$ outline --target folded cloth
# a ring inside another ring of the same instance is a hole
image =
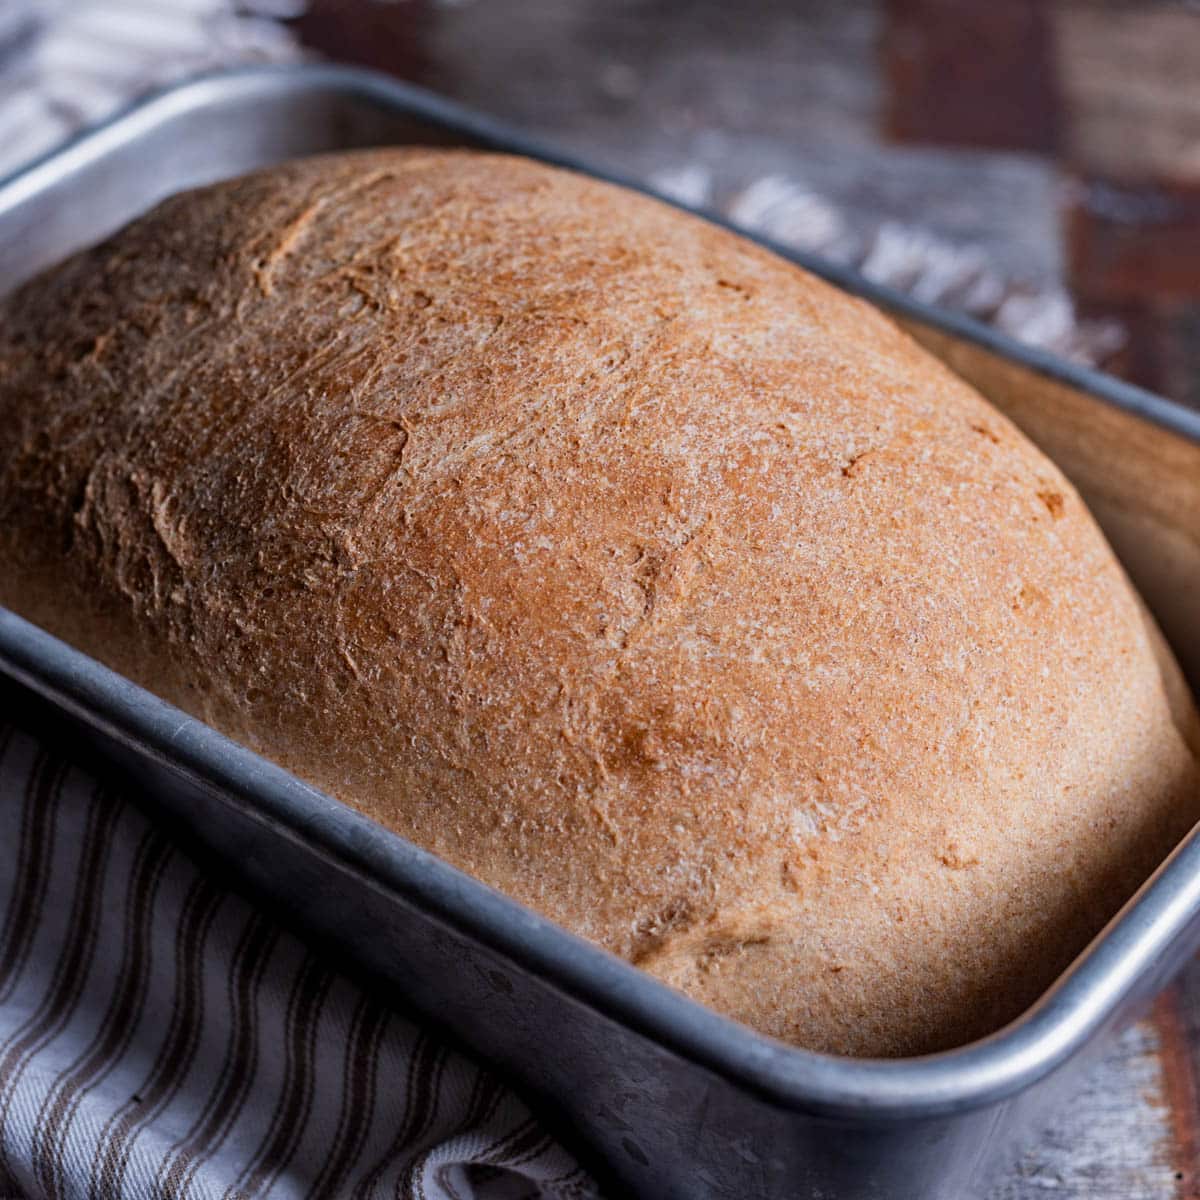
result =
[[[322,960],[242,897],[219,885],[115,785],[95,780],[45,740],[15,727],[0,710],[0,1198],[200,1198],[399,1197],[414,1200],[578,1200],[599,1195],[588,1177],[541,1128],[524,1105],[487,1072]]]

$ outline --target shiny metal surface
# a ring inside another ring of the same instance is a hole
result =
[[[1,609],[0,671],[45,699],[144,785],[149,799],[277,905],[518,1080],[620,1191],[647,1198],[786,1197],[957,1197],[976,1193],[1032,1126],[1070,1093],[1072,1079],[1105,1034],[1155,991],[1200,942],[1200,841],[1193,833],[1049,993],[1019,1021],[985,1041],[941,1055],[892,1062],[838,1059],[789,1048],[717,1016],[537,917],[317,792]],[[489,145],[586,168],[454,105],[370,73],[327,66],[252,69],[190,83],[154,98],[0,185],[0,279],[5,289],[76,248],[96,240],[169,193],[290,156],[352,146],[401,142]],[[1105,377],[1017,347],[960,319],[949,319],[823,263],[804,263],[972,355],[1002,359],[1027,374],[1027,388],[1068,389],[1075,400],[1157,430],[1156,437],[1200,463],[1200,416]],[[1191,622],[1163,618],[1182,660],[1200,666],[1200,636]],[[1152,562],[1133,571],[1153,605]]]

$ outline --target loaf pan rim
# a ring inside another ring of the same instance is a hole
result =
[[[93,724],[109,723],[127,743],[153,747],[166,763],[188,746],[196,761],[185,769],[202,779],[201,764],[218,774],[222,756],[243,762],[254,776],[273,778],[269,799],[275,805],[283,792],[373,830],[434,873],[442,896],[459,893],[487,914],[500,915],[550,941],[550,951],[513,937],[502,921],[481,931],[467,904],[452,921],[476,941],[537,972],[553,986],[694,1064],[782,1108],[848,1119],[902,1121],[990,1106],[1030,1086],[1078,1052],[1117,1012],[1145,970],[1200,914],[1200,834],[1194,829],[1043,997],[1008,1026],[979,1041],[934,1055],[892,1060],[841,1058],[786,1045],[721,1016],[510,900],[294,777],[5,609],[0,609],[0,671]],[[496,151],[523,154],[631,188],[746,236],[862,298],[948,333],[1200,444],[1200,415],[1133,385],[1015,342],[969,318],[931,308],[838,266],[746,232],[716,214],[684,204],[424,89],[361,68],[307,63],[292,65],[258,65],[206,73],[158,90],[0,181],[0,216],[76,165],[96,159],[137,132],[199,108],[235,87],[265,93],[282,87],[325,88],[409,112]],[[438,921],[446,919],[425,884],[398,878],[388,885],[432,904]],[[306,831],[295,827],[296,810],[268,814],[275,825],[313,845]],[[174,723],[171,738],[161,738],[167,723]]]

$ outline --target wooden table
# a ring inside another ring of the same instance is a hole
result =
[[[1200,408],[1200,9],[1195,4],[1104,0],[868,0],[731,4],[726,0],[456,0],[365,3],[361,0],[315,0],[298,27],[315,50],[410,77],[602,161],[726,208],[807,245],[936,290],[938,271],[966,273],[958,291],[992,288],[992,312],[1031,336],[1055,339],[1119,374]],[[994,1200],[1071,1197],[1118,1200],[1200,1197],[1200,968],[1195,968],[1115,1044],[1080,1096],[1024,1158]]]

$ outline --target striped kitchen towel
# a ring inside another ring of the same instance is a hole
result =
[[[544,1134],[523,1104],[480,1067],[325,963],[245,900],[217,884],[120,791],[91,777],[44,741],[11,725],[0,711],[0,1199],[87,1198],[225,1200],[243,1197],[398,1197],[407,1200],[581,1200],[599,1193],[566,1153]]]

